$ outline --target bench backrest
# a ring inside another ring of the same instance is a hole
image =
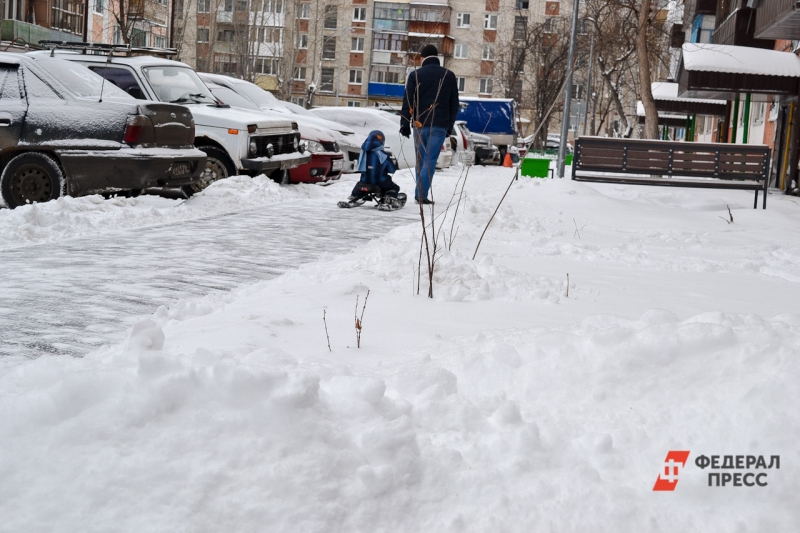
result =
[[[668,175],[695,177],[710,177],[724,179],[745,179],[761,181],[767,179],[769,171],[770,148],[765,145],[742,145],[718,143],[703,143],[593,137],[581,137],[576,142],[573,164],[573,175],[578,171],[610,172],[615,173]]]

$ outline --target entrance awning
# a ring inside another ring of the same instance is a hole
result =
[[[707,98],[732,100],[746,93],[752,93],[752,101],[766,101],[768,95],[797,95],[800,87],[800,59],[792,53],[748,47],[698,43],[684,43],[678,72],[679,88],[679,96],[686,98]]]
[[[695,114],[720,116],[724,116],[727,102],[725,100],[694,98],[684,98],[678,96],[679,88],[679,84],[672,82],[655,82],[651,84],[651,90],[659,112],[670,113]]]
[[[686,126],[687,118],[687,114],[683,113],[679,113],[663,112],[659,110],[658,115],[658,126],[681,127]],[[637,101],[637,111],[638,121],[640,125],[645,124],[645,112],[644,107],[641,101]]]

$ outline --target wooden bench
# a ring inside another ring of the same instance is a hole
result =
[[[581,137],[576,142],[572,168],[572,180],[582,181],[663,186],[748,190],[755,191],[754,208],[757,208],[758,194],[763,189],[763,208],[766,209],[767,186],[769,173],[770,149],[764,145],[742,145],[718,143],[702,143],[596,137]]]

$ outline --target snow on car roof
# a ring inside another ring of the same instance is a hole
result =
[[[191,68],[186,63],[154,56],[135,56],[131,57],[119,56],[113,56],[110,63],[124,64],[134,66],[153,66],[164,65],[181,66]],[[108,55],[92,54],[83,54],[70,50],[56,50],[52,57],[66,56],[73,58],[80,55],[82,61],[105,63],[108,59]],[[26,54],[35,57],[51,57],[51,51],[47,50],[30,52]]]
[[[800,59],[792,53],[740,46],[710,44],[702,43],[684,43],[682,48],[684,68],[688,71],[694,71],[790,77],[800,77]]]

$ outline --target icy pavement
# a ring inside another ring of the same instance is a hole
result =
[[[345,211],[315,201],[300,201],[158,227],[128,229],[103,235],[0,251],[0,356],[22,356],[33,359],[43,353],[74,355],[83,355],[102,345],[122,340],[127,328],[137,320],[137,316],[154,312],[159,305],[170,304],[179,299],[232,288],[243,283],[272,278],[292,268],[315,259],[325,252],[335,253],[349,251],[397,226],[414,220],[413,211],[408,209],[392,213],[378,213],[368,207]]]

